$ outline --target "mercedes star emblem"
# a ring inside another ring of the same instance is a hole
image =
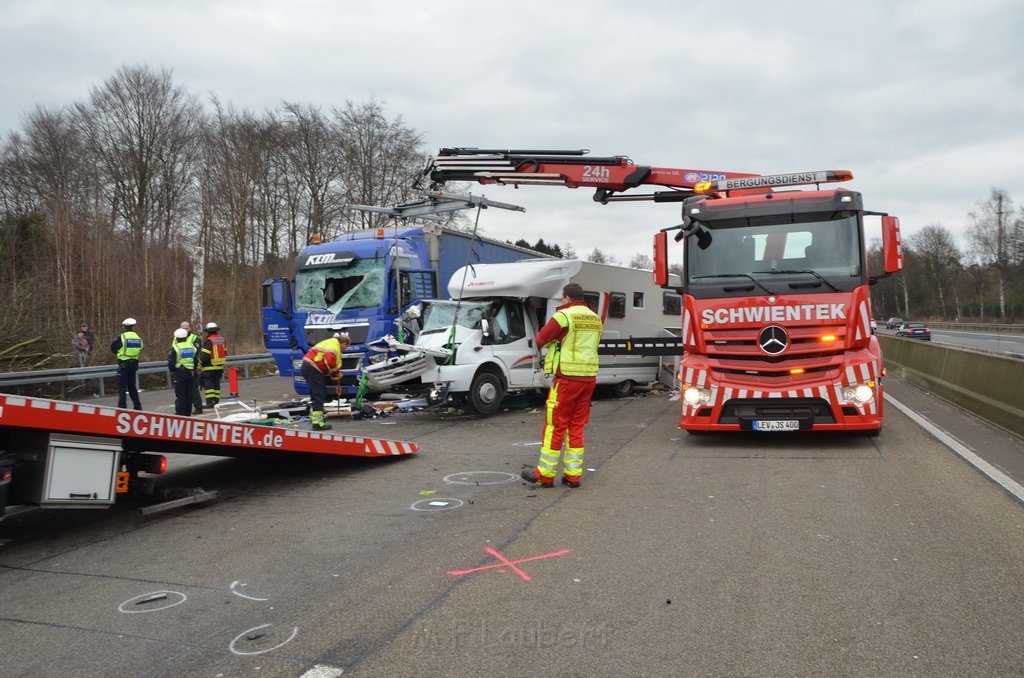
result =
[[[773,325],[764,327],[760,332],[758,339],[758,344],[763,351],[770,355],[777,355],[783,352],[788,346],[788,336],[786,330],[780,326]]]

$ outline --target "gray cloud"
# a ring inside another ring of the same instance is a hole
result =
[[[8,66],[0,88],[0,134],[16,130],[35,105],[55,107],[82,100],[124,63],[172,68],[177,82],[206,101],[212,93],[239,108],[261,111],[288,101],[332,107],[375,97],[424,135],[430,147],[453,146],[588,148],[600,155],[627,154],[640,164],[760,172],[831,168],[852,169],[870,207],[900,215],[907,233],[936,222],[960,234],[970,211],[995,186],[1024,202],[1024,64],[1017,36],[1024,25],[1024,5],[1008,0],[824,3],[801,0],[717,4],[658,1],[630,4],[608,0],[484,4],[458,1],[362,3],[185,0],[173,3],[116,0],[82,3],[10,0],[0,6],[0,57]],[[474,191],[527,207],[526,215],[485,212],[481,224],[492,237],[571,243],[581,255],[598,246],[626,263],[633,253],[649,251],[651,233],[678,220],[677,207],[640,204],[598,206],[580,189],[480,187]]]

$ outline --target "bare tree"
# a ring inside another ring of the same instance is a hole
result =
[[[342,160],[342,173],[346,203],[379,206],[392,206],[406,202],[414,197],[411,187],[426,158],[421,149],[422,137],[415,129],[406,126],[400,115],[390,120],[386,117],[383,104],[373,99],[358,106],[349,101],[344,109],[334,111]],[[383,224],[383,217],[377,213],[355,212],[349,215],[347,225],[351,228],[372,228]]]
[[[339,228],[344,204],[341,188],[341,161],[336,133],[332,130],[329,120],[315,107],[285,102],[285,152],[289,161],[289,169],[303,190],[306,203],[305,217],[306,223],[302,241],[307,243],[314,232],[330,238]]]
[[[992,267],[997,276],[1000,317],[1006,320],[1006,284],[1010,269],[1014,247],[1011,229],[1007,226],[1014,223],[1016,210],[1006,191],[993,188],[989,198],[978,203],[977,210],[969,213],[971,224],[966,228],[971,252],[979,263]]]
[[[190,280],[190,276],[167,266],[171,263],[169,257],[151,257],[152,249],[183,245],[187,240],[184,219],[188,213],[190,189],[196,156],[201,109],[195,98],[173,84],[170,71],[153,72],[146,66],[123,66],[104,85],[90,89],[89,103],[76,104],[77,120],[86,146],[106,176],[106,188],[113,215],[125,229],[132,249],[132,267],[121,267],[125,277],[118,282],[137,292],[148,308],[158,308],[166,303],[167,295],[177,293],[182,278]]]
[[[27,148],[26,141],[23,134],[14,131],[7,139],[0,150],[0,212],[5,215],[14,215],[27,213],[38,207],[37,195],[31,188],[30,180],[25,168]]]
[[[630,268],[645,270],[652,270],[654,266],[652,258],[648,255],[640,253],[635,253],[631,259],[629,265]]]
[[[604,252],[598,248],[594,248],[591,253],[587,257],[587,261],[604,264],[615,265],[619,265],[618,261],[614,256]]]
[[[961,267],[961,254],[951,233],[939,224],[927,225],[920,231],[910,236],[906,243],[916,254],[915,262],[920,269],[922,276],[927,282],[923,287],[925,298],[932,297],[932,291],[937,298],[939,310],[943,318],[949,318],[946,305],[946,294],[952,294],[954,300],[955,318],[960,319],[959,287]],[[933,299],[928,299],[925,305],[933,305]]]
[[[143,243],[156,232],[167,238],[167,216],[178,208],[173,201],[181,196],[181,189],[192,169],[190,162],[195,151],[201,110],[196,100],[182,89],[173,85],[170,71],[153,72],[146,66],[120,67],[115,75],[100,87],[91,88],[89,104],[76,104],[82,131],[88,147],[108,173],[111,203],[136,242]]]

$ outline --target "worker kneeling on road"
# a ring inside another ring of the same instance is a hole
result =
[[[195,373],[197,361],[197,350],[188,330],[181,328],[174,331],[174,337],[168,357],[168,369],[172,376],[172,380],[175,393],[175,414],[189,417],[192,413],[193,400],[192,395],[195,389]]]
[[[340,384],[341,376],[342,353],[350,344],[349,334],[337,332],[331,337],[316,344],[305,354],[300,372],[311,390],[310,418],[313,429],[319,431],[331,429],[325,422],[324,402],[326,398],[327,380],[329,379],[335,384]],[[331,330],[340,329],[332,326]]]
[[[584,430],[590,416],[591,398],[595,389],[598,370],[598,346],[604,329],[599,316],[585,304],[582,286],[573,282],[563,287],[562,304],[535,337],[537,345],[549,348],[545,357],[545,373],[554,375],[554,382],[549,390],[539,459],[536,468],[524,470],[521,475],[525,480],[546,487],[552,487],[564,444],[568,437],[563,466],[562,483],[570,487],[579,487],[583,468],[584,444]]]

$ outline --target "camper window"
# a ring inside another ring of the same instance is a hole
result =
[[[609,311],[609,317],[614,318],[625,318],[626,314],[626,297],[625,293],[617,292],[610,292]]]
[[[663,295],[663,314],[681,316],[681,296],[673,293],[665,292]]]
[[[645,309],[644,301],[645,301],[643,292],[633,292],[633,309]]]

